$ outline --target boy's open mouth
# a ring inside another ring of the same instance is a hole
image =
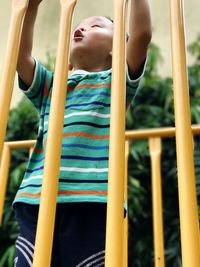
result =
[[[75,41],[79,41],[83,39],[84,36],[81,30],[76,30],[74,34],[74,39]]]

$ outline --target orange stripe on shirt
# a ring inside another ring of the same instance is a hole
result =
[[[58,192],[58,195],[107,195],[107,191],[95,191],[83,190],[79,191],[63,190]],[[16,195],[16,198],[21,197],[31,197],[33,198],[40,197],[41,193],[30,193],[22,192],[24,193],[20,193]]]
[[[77,89],[86,88],[92,88],[107,87],[111,87],[111,83],[106,83],[104,84],[83,84],[78,86],[74,88],[72,88],[68,86],[67,89],[67,90],[72,91]]]
[[[48,90],[48,80],[46,80],[46,81],[43,93],[44,96],[48,96],[49,95]]]
[[[26,197],[34,197],[32,198],[36,197],[40,197],[41,193],[27,193],[23,192],[25,193],[20,193],[16,195],[16,199],[18,197],[28,196]]]
[[[34,148],[34,152],[38,153],[42,153],[44,151],[42,149]]]
[[[89,134],[80,132],[73,132],[71,133],[64,133],[63,135],[64,137],[75,136],[82,136],[94,139],[108,139],[109,137],[109,135],[102,136]]]

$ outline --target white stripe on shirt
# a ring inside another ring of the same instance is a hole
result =
[[[68,167],[61,167],[60,170],[61,171],[77,172],[94,172],[99,173],[108,172],[108,168],[98,168],[100,169],[96,168],[84,168]]]
[[[110,118],[110,114],[103,114],[95,112],[75,112],[64,116],[64,118],[67,118],[75,116],[83,116],[87,115],[94,116],[102,118]],[[48,121],[45,121],[44,125],[48,124]]]

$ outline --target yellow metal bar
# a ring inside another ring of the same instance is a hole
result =
[[[126,217],[124,220],[124,228],[123,247],[123,267],[127,267],[128,265],[128,214],[127,212]],[[125,143],[125,191],[125,199],[128,206],[128,167],[129,149],[129,143],[127,140]]]
[[[126,136],[126,140],[137,140],[148,139],[152,137],[159,137],[163,138],[170,137],[174,137],[175,135],[175,128],[173,127],[165,127],[161,128],[154,128],[148,129],[132,130],[126,131],[125,136]],[[200,134],[200,125],[193,125],[191,129],[193,135],[197,135]]]
[[[175,128],[173,127],[165,127],[161,128],[156,128],[137,130],[130,130],[125,132],[126,140],[147,139],[151,138],[152,137],[159,137],[163,138],[170,137],[174,137],[175,135]],[[35,144],[36,140],[23,140],[21,141],[8,141],[4,143],[10,147],[10,149],[32,148]],[[200,133],[200,125],[192,125],[192,131],[193,135],[199,135]]]
[[[35,144],[36,141],[34,140],[25,140],[21,141],[13,141],[5,142],[5,144],[9,146],[10,149],[17,149],[28,148],[32,148]]]
[[[69,48],[70,40],[71,28],[72,14],[77,0],[60,0],[61,8],[60,29],[59,33],[58,48],[53,86],[52,98],[50,110],[50,116],[45,158],[44,173],[39,214],[36,237],[35,250],[33,263],[33,267],[50,266],[52,246],[54,228],[56,205],[56,199],[57,195],[59,174],[62,139],[65,103],[66,99],[66,84],[68,73]]]
[[[111,105],[110,138],[109,161],[108,195],[107,217],[106,240],[106,248],[105,267],[119,267],[123,266],[123,214],[124,192],[125,156],[125,69],[126,65],[125,60],[125,24],[126,0],[114,0],[114,24],[113,47],[113,52],[112,67],[113,71],[112,76],[112,88]]]
[[[152,186],[152,197],[153,215],[153,219],[154,241],[154,248],[155,258],[154,263],[155,261],[155,267],[165,267],[164,248],[164,242],[163,225],[162,206],[162,202],[161,169],[161,154],[162,150],[161,139],[159,138],[150,138],[149,141],[150,152],[151,162]]]
[[[124,189],[125,195],[125,200],[127,204],[128,202],[128,166],[129,150],[129,143],[127,140],[125,143],[125,191]]]
[[[2,223],[3,208],[4,206],[5,195],[7,184],[9,171],[10,161],[10,150],[8,145],[4,144],[2,156],[2,160],[0,166],[0,226]]]
[[[162,128],[156,128],[148,129],[132,130],[126,131],[126,140],[136,140],[147,139],[151,137],[174,137],[175,135],[175,128],[173,127],[168,127],[164,128],[164,127]]]
[[[0,119],[1,117],[0,126],[1,124],[0,131],[0,160],[1,158],[2,150],[6,132],[8,116],[10,105],[12,95],[14,80],[16,68],[18,54],[19,48],[21,28],[26,9],[28,5],[28,0],[12,0],[12,11],[9,31],[7,45],[6,53],[5,54],[4,65],[2,69],[2,77],[0,83]]]
[[[187,77],[186,58],[185,40],[184,31],[183,4],[181,0],[170,0],[171,22],[171,35],[173,67],[174,92],[175,108],[176,138],[177,164],[178,168],[179,205],[180,209],[181,242],[182,248],[182,261],[183,267],[194,266],[200,266],[200,246],[199,231],[198,212],[196,192],[194,168],[193,149],[192,141],[191,122],[190,114],[189,95],[188,81]]]
[[[4,144],[2,156],[2,160],[0,164],[0,226],[2,222],[2,220],[3,210],[7,184],[9,172],[10,163],[10,159],[11,155],[10,154],[12,149],[16,149],[29,148],[32,150],[33,146],[34,146],[35,142],[34,140],[30,141],[24,141],[6,142]]]

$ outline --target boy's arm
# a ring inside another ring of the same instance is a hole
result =
[[[131,6],[129,26],[129,37],[127,45],[127,62],[129,70],[129,74],[132,79],[138,78],[138,77],[141,73],[141,69],[143,65],[147,55],[148,46],[151,40],[152,29],[151,26],[151,20],[149,2],[148,0],[131,0]]]
[[[35,21],[39,4],[42,0],[29,0],[29,3],[27,11],[25,17],[23,25],[21,40],[18,59],[17,66],[17,71],[20,77],[27,86],[31,86],[33,78],[34,74],[35,62],[32,56],[32,52],[33,36]]]

